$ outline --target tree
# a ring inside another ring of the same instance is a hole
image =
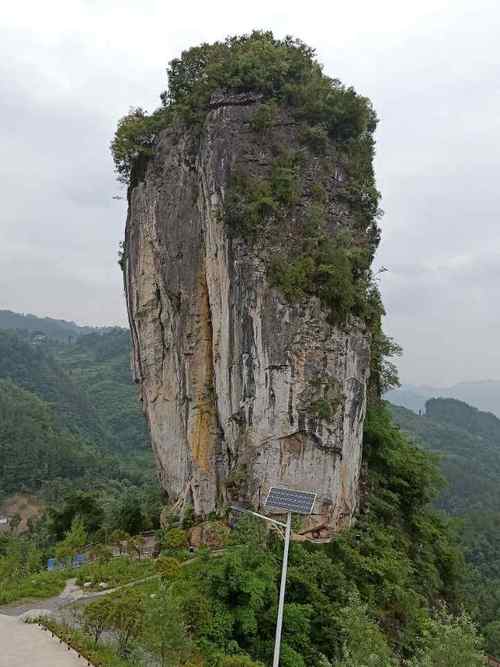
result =
[[[91,549],[90,554],[97,562],[102,564],[109,562],[114,557],[110,548],[106,546],[101,544],[97,544]]]
[[[139,560],[141,560],[143,550],[145,543],[144,537],[137,535],[129,540],[127,546],[130,555],[136,555]]]
[[[21,517],[19,513],[15,513],[10,517],[9,524],[10,529],[13,533],[16,532],[16,531],[19,526],[21,522]]]
[[[496,656],[500,656],[500,621],[492,621],[486,625],[483,629],[483,633],[486,641],[487,652],[491,655]]]
[[[107,620],[110,629],[114,630],[117,634],[119,651],[123,656],[127,651],[130,641],[140,635],[143,629],[145,611],[142,596],[136,590],[128,589],[119,592],[109,598],[110,604]]]
[[[342,608],[340,615],[340,624],[344,638],[343,649],[343,658],[338,667],[387,667],[397,664],[387,643],[379,627],[369,616],[367,605],[361,603],[358,593],[351,595],[348,605]]]
[[[118,547],[120,555],[122,554],[124,549],[123,542],[127,542],[130,538],[130,534],[121,529],[115,529],[111,534],[110,539],[112,544]]]
[[[170,551],[174,551],[186,548],[188,544],[187,536],[185,531],[180,528],[170,528],[165,534],[163,547]]]
[[[85,606],[82,612],[82,623],[85,631],[89,633],[97,644],[103,632],[109,626],[109,618],[112,606],[111,601],[107,595],[98,600]]]
[[[475,626],[467,615],[463,611],[458,617],[454,617],[443,607],[437,611],[435,615],[427,620],[420,647],[417,651],[414,659],[409,662],[410,667],[455,667],[460,664],[469,667],[485,667],[486,657],[482,650],[482,641]]]
[[[262,663],[253,661],[249,656],[241,655],[235,655],[233,656],[227,656],[222,659],[222,667],[263,667]]]
[[[70,528],[74,519],[78,516],[84,527],[86,532],[91,535],[97,531],[101,526],[104,518],[104,512],[97,499],[93,494],[79,491],[74,493],[67,495],[60,509],[50,508],[49,513],[52,531],[57,539],[61,539]]]
[[[87,534],[82,519],[77,516],[73,519],[70,530],[66,534],[63,540],[56,545],[55,553],[57,558],[62,561],[72,559],[76,554],[87,542]]]
[[[193,645],[188,634],[179,605],[166,592],[155,597],[148,605],[144,634],[147,643],[159,657],[162,667],[171,667],[183,664],[192,657]]]
[[[128,493],[122,501],[117,510],[114,519],[114,523],[117,528],[126,532],[130,535],[136,535],[144,529],[144,525],[145,519],[139,500],[135,495]]]

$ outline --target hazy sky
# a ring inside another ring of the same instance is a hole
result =
[[[0,15],[0,189],[0,307],[94,324],[126,324],[117,251],[125,220],[124,202],[111,199],[119,193],[108,148],[117,119],[133,105],[153,110],[166,83],[165,68],[169,60],[189,46],[257,28],[272,28],[277,36],[293,34],[315,47],[326,71],[371,98],[380,117],[376,166],[379,186],[383,194],[383,240],[375,265],[388,267],[381,281],[387,311],[386,328],[406,349],[399,368],[404,382],[446,384],[460,380],[500,378],[500,227],[498,223],[500,143],[500,5],[497,0],[421,0],[417,3],[402,0],[298,2],[275,0],[193,2],[86,0],[1,2]]]

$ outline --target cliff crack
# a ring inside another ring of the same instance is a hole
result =
[[[165,362],[166,354],[165,329],[163,321],[163,305],[161,295],[161,291],[157,282],[156,284],[156,290],[155,292],[158,305],[158,318],[160,330],[160,334],[162,349],[162,362],[161,360],[162,374],[163,374]]]

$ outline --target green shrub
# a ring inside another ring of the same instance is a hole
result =
[[[170,121],[170,116],[167,110],[160,108],[150,116],[142,108],[135,108],[120,120],[113,140],[111,144],[111,149],[119,181],[128,183],[132,167],[137,161],[140,156],[152,156],[152,149],[155,139],[161,129],[167,126]],[[123,258],[119,257],[120,264]]]
[[[167,556],[160,556],[155,562],[155,568],[156,572],[160,575],[163,580],[168,581],[174,579],[179,575],[180,569],[180,563],[176,558]]]
[[[309,256],[302,256],[294,261],[288,261],[284,258],[278,256],[271,259],[270,272],[270,278],[272,283],[280,288],[286,298],[291,301],[297,301],[303,298],[312,292],[313,276],[315,267],[313,258]]]
[[[486,665],[486,657],[482,649],[482,641],[474,625],[468,616],[464,613],[457,617],[453,617],[445,608],[440,608],[434,616],[426,621],[424,632],[421,639],[421,646],[413,660],[409,662],[410,667],[455,667],[460,664],[469,667],[480,667]]]
[[[245,176],[236,173],[232,178],[225,196],[223,218],[230,231],[234,231],[248,238],[253,238],[258,227],[278,211],[278,203],[274,200],[270,183],[264,180]]]
[[[271,261],[270,270],[271,283],[278,287],[289,301],[295,301],[311,296],[317,296],[329,310],[331,320],[340,323],[345,322],[349,315],[353,314],[366,320],[380,316],[382,309],[377,310],[375,304],[370,300],[371,280],[369,270],[370,260],[366,250],[356,247],[350,234],[339,234],[335,237],[329,238],[321,232],[321,208],[315,206],[311,210],[303,246],[306,250],[302,253],[295,248],[288,254],[274,257]]]
[[[252,115],[250,122],[250,127],[257,132],[263,132],[271,127],[276,121],[279,108],[275,100],[270,100],[269,102],[261,104]]]
[[[263,667],[262,663],[253,661],[249,656],[241,655],[236,655],[234,656],[227,656],[222,659],[221,667]]]
[[[297,170],[297,160],[293,157],[285,156],[275,161],[272,166],[271,181],[270,185],[273,199],[278,206],[282,206],[287,210],[298,202],[300,194]]]
[[[305,144],[314,152],[321,155],[325,153],[328,144],[329,138],[327,129],[321,125],[310,126],[306,125],[302,130],[300,135],[301,141]]]
[[[188,541],[186,533],[183,529],[177,528],[171,528],[166,532],[164,540],[164,547],[168,550],[172,550],[183,549],[187,547]]]
[[[358,594],[354,593],[350,598],[348,605],[342,608],[339,613],[341,633],[343,638],[342,657],[339,667],[389,667],[397,664],[390,647],[380,628],[369,613],[367,605],[362,603]]]
[[[314,401],[311,407],[311,411],[315,414],[321,419],[330,420],[334,413],[332,402],[324,398]]]

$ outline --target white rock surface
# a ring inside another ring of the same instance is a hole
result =
[[[345,329],[328,324],[327,314],[317,298],[291,306],[268,282],[265,265],[273,251],[262,238],[253,247],[229,233],[220,216],[228,175],[228,165],[245,154],[245,160],[264,170],[266,158],[252,152],[251,138],[245,145],[242,130],[250,112],[244,106],[223,106],[210,112],[205,135],[194,156],[188,132],[165,130],[154,157],[148,164],[144,178],[130,189],[126,239],[125,282],[134,349],[134,368],[151,434],[162,485],[178,508],[191,502],[197,515],[205,515],[231,501],[243,501],[260,508],[272,484],[317,492],[316,523],[327,522],[333,530],[349,524],[356,508],[370,355],[368,334],[361,323],[353,322]],[[331,407],[331,415],[318,408],[326,401]]]

